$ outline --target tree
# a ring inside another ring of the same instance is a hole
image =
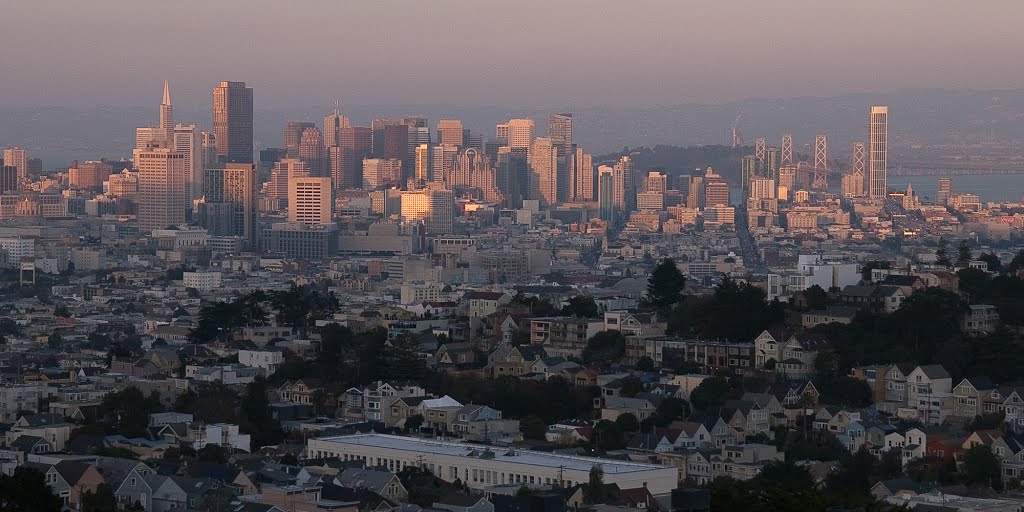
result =
[[[958,250],[957,263],[962,266],[965,265],[971,261],[972,257],[970,246],[967,240],[962,240],[958,246]]]
[[[116,497],[111,487],[105,483],[101,483],[97,488],[95,492],[89,491],[84,492],[81,497],[81,508],[82,512],[118,512],[118,505]]]
[[[121,391],[108,394],[104,397],[99,407],[98,416],[105,423],[111,426],[119,434],[129,438],[144,437],[148,434],[149,415],[163,410],[159,396],[155,391],[148,396],[134,386],[130,386]]]
[[[59,512],[62,508],[62,500],[54,494],[47,484],[43,473],[35,469],[24,467],[17,467],[11,476],[0,474],[0,510],[7,512]]]
[[[56,332],[52,332],[48,338],[47,344],[49,348],[57,350],[61,349],[63,345],[63,339],[61,335]]]
[[[987,270],[990,272],[1000,272],[1002,269],[1002,263],[998,256],[994,253],[983,253],[977,258],[981,261],[984,261],[987,265]]]
[[[520,423],[520,427],[523,434],[527,439],[544,440],[548,427],[545,421],[539,417],[534,415],[530,415],[522,419]]]
[[[625,338],[619,330],[611,330],[609,331],[600,331],[588,340],[587,345],[583,352],[583,358],[585,362],[614,363],[620,361],[625,354]]]
[[[636,368],[638,371],[649,372],[655,370],[655,364],[653,359],[648,356],[643,356],[637,360]]]
[[[686,283],[686,278],[679,270],[674,260],[670,258],[665,258],[654,269],[649,276],[647,290],[647,300],[662,313],[667,313],[680,299]]]
[[[722,404],[734,394],[734,392],[727,378],[719,377],[712,377],[702,381],[691,393],[690,397],[690,401],[694,408],[703,411]]]
[[[988,445],[978,444],[969,449],[964,457],[964,476],[967,483],[997,485],[1001,486],[1000,464],[999,460]]]
[[[263,446],[278,444],[284,438],[284,434],[279,423],[271,415],[269,402],[267,398],[267,387],[266,380],[262,377],[257,377],[252,383],[248,384],[245,394],[241,402],[240,416],[237,422],[247,430],[252,436],[253,450]]]
[[[417,414],[407,417],[405,423],[405,428],[410,431],[417,431],[423,425],[424,419],[421,414]]]
[[[637,432],[639,429],[639,422],[635,415],[631,413],[623,413],[616,418],[615,423],[625,432]]]
[[[60,304],[55,307],[53,312],[54,316],[59,317],[68,318],[72,316],[69,310],[66,305]]]
[[[1021,249],[1014,257],[1011,261],[1007,266],[1007,272],[1011,274],[1016,274],[1019,270],[1024,269],[1024,249]]]
[[[390,345],[384,348],[382,356],[382,372],[384,377],[390,380],[410,379],[415,380],[423,378],[427,372],[425,359],[420,355],[420,344],[415,335],[408,333],[403,333],[391,340]]]
[[[568,299],[568,304],[561,309],[560,313],[566,316],[570,316],[590,318],[595,318],[599,316],[599,309],[593,298],[589,296],[578,295]]]
[[[624,448],[626,444],[622,427],[617,423],[606,420],[601,420],[593,427],[591,442],[598,448],[602,450],[616,450]]]
[[[207,462],[213,462],[219,464],[225,464],[228,460],[228,449],[217,444],[208,444],[197,451],[197,460]]]
[[[650,423],[658,427],[666,427],[674,421],[686,418],[689,413],[689,409],[688,405],[684,400],[673,397],[666,397],[658,406],[654,414],[649,417],[644,423]]]
[[[635,397],[636,395],[644,390],[644,383],[638,378],[632,375],[620,379],[621,387],[619,392],[621,396],[629,398]]]
[[[861,272],[862,276],[862,280],[866,282],[871,282],[872,270],[877,269],[890,269],[890,262],[886,261],[882,261],[874,260],[866,263],[862,268]]]
[[[804,298],[806,302],[807,306],[810,310],[824,310],[828,303],[829,298],[827,292],[818,285],[815,284],[803,291]]]
[[[602,503],[606,500],[605,489],[603,478],[604,473],[600,465],[595,465],[590,469],[588,482],[583,489],[583,495],[584,503],[589,504],[597,504]]]
[[[944,240],[946,239],[941,237],[938,243],[938,248],[936,252],[936,264],[942,266],[948,267],[952,267],[952,262],[949,255],[948,250],[948,241]]]

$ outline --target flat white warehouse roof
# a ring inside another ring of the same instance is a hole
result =
[[[310,442],[316,441],[365,447],[394,449],[417,453],[472,458],[480,458],[487,449],[493,453],[493,457],[486,457],[490,460],[512,464],[520,464],[552,468],[560,468],[587,472],[595,465],[600,465],[605,474],[624,474],[665,469],[669,466],[631,462],[591,457],[564,455],[511,448],[431,440],[380,434],[358,434],[343,436],[312,438]]]

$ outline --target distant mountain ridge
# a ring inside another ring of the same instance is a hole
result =
[[[511,117],[531,117],[537,120],[537,135],[545,134],[547,113],[568,111],[574,113],[574,139],[592,154],[608,154],[626,147],[666,145],[684,146],[729,144],[729,126],[741,111],[740,129],[748,146],[759,136],[767,137],[769,145],[778,145],[782,132],[793,132],[796,151],[807,152],[816,132],[830,135],[830,155],[847,154],[852,141],[866,139],[868,111],[871,104],[887,104],[890,108],[890,143],[893,147],[985,141],[1024,141],[1024,90],[963,90],[915,89],[881,94],[846,94],[833,97],[812,97],[781,99],[750,99],[714,105],[686,105],[642,107],[568,107],[522,108],[501,106],[416,105],[368,106],[342,106],[355,124],[368,125],[373,118],[418,115],[429,118],[432,128],[439,118],[459,118],[469,128],[493,138],[495,124]],[[27,146],[31,155],[43,158],[46,170],[66,165],[73,159],[114,158],[129,156],[134,140],[134,127],[155,124],[158,111],[156,103],[150,107],[100,107],[79,109],[62,107],[0,108],[0,146]],[[320,121],[333,107],[326,105],[301,109],[260,109],[257,102],[255,138],[259,147],[281,146],[283,124],[290,120]],[[208,129],[210,125],[209,106],[174,105],[177,122],[194,122]]]

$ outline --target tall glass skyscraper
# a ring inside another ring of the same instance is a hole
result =
[[[868,158],[869,164],[869,197],[876,198],[884,198],[887,194],[887,106],[872,106],[870,115],[869,132],[869,154]]]
[[[245,82],[222,81],[219,87],[213,88],[213,124],[218,160],[222,162],[243,163],[253,163],[253,89],[246,87]]]

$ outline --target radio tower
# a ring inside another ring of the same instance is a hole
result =
[[[782,136],[781,149],[781,160],[780,165],[793,165],[793,156],[792,151],[793,137],[791,133],[787,133]]]

